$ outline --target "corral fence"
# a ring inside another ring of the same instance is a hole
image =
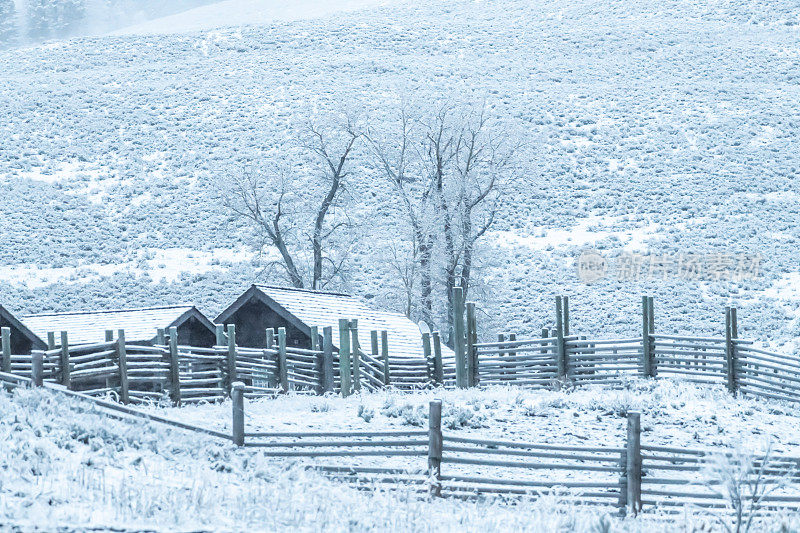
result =
[[[453,381],[454,362],[442,361],[439,333],[421,337],[427,354],[437,354],[438,365],[432,365],[430,359],[417,357],[389,357],[389,331],[371,331],[371,351],[363,350],[359,344],[357,320],[342,319],[339,328],[339,349],[334,348],[332,328],[311,328],[311,349],[288,346],[285,328],[266,330],[267,343],[263,349],[237,346],[235,325],[217,326],[215,347],[203,347],[177,345],[177,328],[158,329],[154,346],[126,342],[125,330],[107,331],[105,343],[70,344],[67,332],[48,335],[49,348],[26,355],[11,354],[10,328],[3,328],[0,355],[0,371],[31,378],[33,361],[42,358],[42,379],[90,395],[115,397],[123,403],[167,400],[177,404],[218,401],[229,397],[232,382],[245,382],[247,397],[271,396],[290,391],[313,394],[336,392],[346,396],[361,390],[373,391],[388,386],[403,390],[427,387],[436,382]]]
[[[462,335],[456,337],[456,385],[461,388],[495,385],[517,385],[535,388],[550,388],[568,385],[600,384],[617,385],[634,378],[677,377],[687,381],[709,384],[723,384],[733,394],[744,393],[773,399],[800,402],[800,358],[757,348],[753,340],[739,339],[737,308],[726,307],[724,335],[709,337],[659,334],[655,330],[653,297],[644,296],[642,300],[642,335],[631,338],[601,339],[570,334],[568,297],[557,296],[555,329],[543,329],[541,338],[518,339],[515,334],[500,334],[496,342],[477,342],[474,304],[467,303],[465,317],[463,304],[459,300],[461,290],[456,288],[455,323],[454,331],[463,331]]]
[[[138,418],[214,437],[277,459],[308,460],[303,466],[368,489],[379,487],[409,489],[434,497],[475,498],[488,495],[534,499],[552,495],[560,501],[600,506],[624,515],[653,510],[678,511],[687,505],[736,512],[738,502],[755,515],[800,510],[800,458],[773,454],[743,454],[728,450],[697,449],[650,445],[641,441],[641,414],[628,412],[626,437],[616,446],[599,446],[525,442],[467,435],[442,429],[442,402],[438,400],[429,403],[428,427],[378,431],[309,431],[301,432],[247,431],[245,420],[246,384],[239,382],[232,384],[232,420],[230,432],[200,427],[67,389],[60,385],[42,381],[42,360],[36,357],[32,378],[0,372],[0,381],[5,389],[43,386],[51,392],[92,403],[108,415],[124,419]],[[730,479],[738,480],[738,486],[732,488]],[[739,500],[730,498],[734,488]]]
[[[618,385],[635,378],[674,377],[700,383],[725,385],[732,394],[740,393],[800,403],[800,358],[756,347],[753,341],[739,338],[737,309],[725,308],[725,335],[708,337],[656,333],[653,297],[642,297],[642,335],[628,338],[588,338],[570,332],[569,298],[557,296],[555,329],[543,328],[541,337],[519,338],[513,333],[499,335],[496,342],[478,342],[475,303],[463,301],[463,291],[454,288],[454,357],[443,357],[442,340],[438,332],[421,334],[422,357],[389,357],[389,331],[371,331],[369,348],[359,345],[358,320],[339,320],[338,348],[334,348],[332,327],[311,328],[311,346],[307,349],[287,345],[286,329],[267,330],[264,348],[248,348],[237,345],[235,326],[217,326],[216,345],[208,348],[178,345],[176,329],[158,330],[154,346],[125,342],[125,331],[107,331],[104,343],[70,345],[66,331],[61,333],[59,345],[54,334],[48,336],[49,349],[28,355],[11,355],[10,329],[2,328],[0,371],[30,377],[33,356],[43,358],[43,379],[89,394],[116,396],[122,403],[167,400],[177,404],[222,400],[230,395],[232,382],[245,382],[247,397],[269,396],[290,391],[313,394],[333,392],[346,396],[361,390],[372,391],[386,387],[407,390],[436,386],[464,388],[497,385],[514,385],[532,388],[552,388],[590,384]]]
[[[308,458],[314,461],[310,468],[366,485],[397,484],[436,496],[470,498],[485,495],[537,498],[551,495],[562,501],[613,508],[623,515],[647,509],[673,510],[687,505],[725,509],[737,505],[729,499],[729,475],[735,475],[742,482],[740,496],[749,501],[752,512],[800,510],[800,457],[736,454],[736,452],[653,446],[641,443],[640,413],[627,414],[627,438],[617,446],[581,446],[526,442],[467,436],[442,430],[442,401],[432,401],[429,407],[428,428],[390,431],[296,432],[247,432],[245,428],[243,385],[237,385],[233,395],[233,440],[236,445],[259,450],[266,457]],[[378,457],[387,461],[402,458],[392,466],[376,466],[373,461]],[[421,464],[408,463],[411,457],[419,458]]]

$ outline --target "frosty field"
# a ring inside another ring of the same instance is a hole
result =
[[[0,531],[371,531],[692,532],[729,531],[714,510],[738,498],[719,492],[764,475],[775,488],[750,531],[800,531],[800,512],[787,511],[800,501],[800,420],[795,402],[800,391],[800,112],[800,3],[796,0],[428,0],[0,0],[0,320]],[[155,324],[153,306],[195,305],[217,325],[191,309],[169,325],[115,324],[112,313],[70,314],[60,325],[105,333],[105,343],[73,347],[81,332],[30,329],[10,316],[130,308]],[[213,436],[102,411],[83,392],[133,402],[146,413],[221,432]],[[671,271],[688,256],[722,263],[755,257],[746,275]],[[82,24],[28,32],[37,19],[91,7]],[[280,303],[257,286],[233,303],[253,283],[289,288]],[[259,432],[346,432],[340,444],[329,435],[253,435]],[[624,260],[636,253],[651,267],[630,276]],[[732,479],[707,479],[714,459]],[[245,431],[232,419],[244,394]],[[26,380],[41,385],[45,388],[5,389]],[[371,468],[334,477],[335,468]],[[701,386],[669,375],[721,383]]]
[[[60,526],[59,530],[114,527],[120,530],[189,531],[277,530],[288,527],[305,531],[362,531],[375,530],[434,531],[485,531],[509,529],[527,531],[713,531],[720,525],[705,511],[690,508],[675,517],[650,512],[639,518],[619,520],[596,508],[565,506],[549,496],[535,502],[486,498],[473,501],[430,499],[407,489],[359,491],[353,485],[329,480],[301,467],[312,460],[268,459],[258,453],[188,432],[147,423],[115,420],[80,402],[66,400],[45,390],[20,390],[13,394],[0,393],[3,483],[0,489],[0,512],[5,526],[22,531]],[[623,439],[624,412],[634,407],[643,411],[643,440],[680,446],[727,445],[741,440],[747,449],[762,449],[770,440],[778,451],[797,449],[798,423],[792,407],[768,401],[733,400],[725,391],[665,380],[614,391],[590,388],[572,392],[527,391],[514,388],[494,388],[483,391],[435,391],[406,394],[387,392],[354,396],[347,399],[292,396],[246,403],[247,430],[394,429],[422,422],[414,412],[435,397],[445,401],[443,424],[462,434],[563,443],[611,442]],[[177,409],[149,408],[154,412],[221,429],[230,427],[230,403]],[[799,525],[795,517],[785,515],[760,526],[766,531],[793,530]],[[373,415],[369,422],[358,414],[360,405]]]
[[[16,312],[194,302],[213,315],[263,271],[244,251],[252,238],[221,209],[218,182],[233,164],[288,158],[299,177],[307,178],[315,169],[289,148],[296,128],[313,113],[359,108],[367,123],[389,135],[401,100],[430,103],[446,97],[483,99],[523,144],[516,181],[507,185],[505,210],[480,251],[474,296],[483,312],[480,326],[486,335],[507,327],[525,335],[551,323],[553,294],[570,294],[585,333],[629,334],[636,331],[635,311],[640,293],[655,294],[661,331],[720,332],[722,305],[732,302],[741,309],[743,336],[790,343],[798,331],[797,242],[798,40],[798,9],[794,3],[583,0],[566,4],[544,0],[439,0],[420,5],[408,1],[308,19],[167,35],[127,35],[80,39],[0,52],[0,173],[4,187],[0,207],[3,304]],[[360,236],[344,286],[379,306],[399,309],[401,286],[386,261],[391,241],[405,234],[398,225],[396,202],[364,147],[358,152],[348,196]],[[610,278],[587,288],[574,273],[574,257],[587,245],[612,257],[627,249],[654,253],[758,253],[764,258],[761,274],[755,281],[688,282],[674,278],[626,282]],[[187,253],[198,259],[179,267]]]

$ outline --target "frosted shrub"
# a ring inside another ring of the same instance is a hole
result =
[[[365,422],[369,423],[373,418],[375,413],[373,409],[367,408],[365,405],[361,404],[358,407],[358,414],[357,412],[358,417],[362,418]]]
[[[311,412],[318,413],[325,413],[330,411],[331,406],[329,402],[324,401],[322,402],[313,402],[310,407]]]
[[[609,412],[621,417],[626,417],[630,411],[636,411],[642,409],[641,401],[637,398],[629,391],[625,390],[609,399],[604,408]]]
[[[725,512],[715,516],[724,529],[730,533],[745,533],[749,531],[763,506],[765,498],[771,493],[789,485],[796,472],[796,468],[773,460],[770,446],[763,456],[757,456],[738,447],[729,453],[721,453],[711,456],[703,466],[702,473],[705,485],[715,493],[722,497],[726,505]]]
[[[467,409],[461,407],[450,405],[443,411],[442,422],[442,426],[448,429],[477,428],[486,427],[485,421],[487,417],[475,410]]]
[[[382,408],[381,413],[388,418],[398,418],[402,420],[403,424],[420,427],[424,426],[424,425],[427,420],[427,414],[422,406],[414,406],[408,403],[398,406],[392,401],[391,404]]]

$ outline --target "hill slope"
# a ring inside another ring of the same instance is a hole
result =
[[[334,13],[340,13],[378,4],[387,4],[391,0],[296,0],[290,3],[277,0],[225,0],[131,26],[115,31],[115,35],[146,34],[165,34],[204,31],[231,26],[263,25],[279,21],[288,21],[315,18]]]
[[[3,291],[3,304],[21,311],[193,301],[214,313],[261,273],[245,253],[249,235],[229,219],[220,205],[219,180],[232,163],[289,155],[299,178],[312,179],[317,168],[290,148],[296,126],[311,115],[363,105],[373,125],[383,128],[402,98],[434,102],[451,97],[486,99],[493,113],[524,142],[516,180],[507,189],[508,205],[481,253],[478,290],[483,328],[507,323],[523,335],[552,322],[552,297],[557,291],[571,294],[577,330],[631,335],[637,331],[637,297],[644,292],[655,294],[658,330],[721,331],[723,304],[739,304],[742,335],[786,340],[798,331],[797,263],[798,102],[798,10],[787,3],[581,0],[568,4],[544,0],[442,0],[419,6],[404,4],[327,17],[217,32],[82,39],[0,54],[0,107],[7,118],[0,126],[0,246],[1,276],[12,281]],[[574,261],[582,246],[592,246],[611,256],[631,248],[655,253],[760,253],[764,259],[758,280],[748,282],[699,282],[672,277],[631,282],[611,277],[588,287],[575,276]],[[392,206],[396,203],[364,149],[352,173],[351,213],[361,225],[361,246],[353,257],[353,273],[345,286],[381,305],[398,307],[401,288],[386,260],[388,241],[400,232]]]

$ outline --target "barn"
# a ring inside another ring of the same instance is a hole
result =
[[[105,331],[124,329],[127,342],[142,344],[155,344],[158,328],[177,327],[179,344],[200,347],[212,347],[215,343],[215,325],[193,305],[162,307],[39,314],[22,316],[19,321],[45,344],[49,332],[54,332],[58,339],[59,333],[66,330],[70,344],[85,344],[105,341]]]
[[[304,348],[310,348],[311,326],[317,326],[321,334],[322,328],[330,326],[333,330],[333,345],[338,349],[339,338],[338,331],[340,319],[358,319],[359,341],[362,349],[371,345],[371,330],[388,331],[389,358],[424,358],[420,329],[415,323],[402,314],[386,311],[375,310],[349,294],[261,285],[253,285],[216,318],[216,323],[236,325],[238,344],[249,347],[264,347],[266,343],[266,329],[285,327],[287,332],[287,345]],[[443,346],[443,358],[453,357],[451,350]]]
[[[25,355],[31,353],[32,350],[42,350],[47,348],[46,343],[43,339],[39,337],[17,318],[6,309],[0,305],[0,327],[5,328],[9,328],[11,332],[11,353],[18,355]]]

